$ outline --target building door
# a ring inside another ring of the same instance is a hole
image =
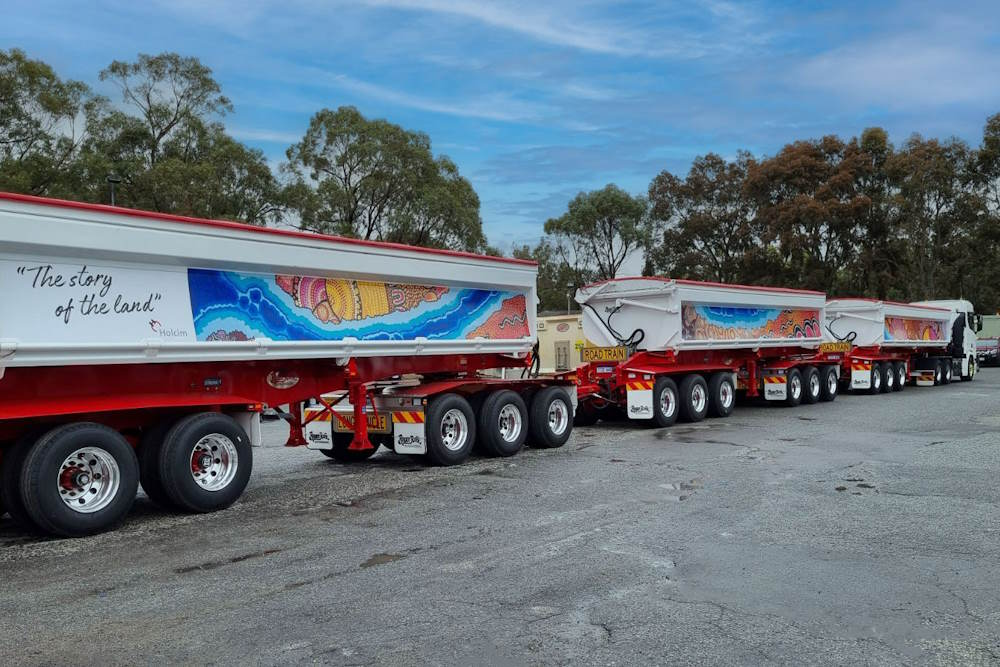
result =
[[[557,371],[565,371],[570,369],[569,361],[570,349],[570,341],[557,341],[554,343],[555,353],[555,366]]]

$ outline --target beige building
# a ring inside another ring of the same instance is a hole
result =
[[[548,373],[575,369],[582,364],[582,350],[586,343],[583,334],[581,316],[577,313],[566,315],[540,316],[537,320],[537,331],[539,343],[540,372]]]

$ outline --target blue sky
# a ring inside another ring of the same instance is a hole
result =
[[[508,250],[512,243],[535,242],[546,219],[560,214],[574,194],[614,182],[635,193],[645,193],[652,177],[664,168],[683,175],[695,156],[712,151],[731,157],[742,147],[758,155],[773,154],[789,141],[834,133],[849,137],[872,125],[884,126],[897,144],[913,132],[942,137],[956,135],[978,145],[985,117],[1000,111],[1000,2],[728,2],[721,0],[604,3],[596,0],[494,3],[471,0],[357,0],[353,2],[221,0],[101,1],[85,3],[7,0],[0,28],[0,48],[19,47],[53,65],[63,76],[80,79],[117,101],[116,91],[97,81],[97,72],[113,60],[169,50],[196,56],[212,69],[236,108],[224,121],[232,135],[261,149],[276,166],[287,147],[301,136],[314,110],[352,104],[366,114],[429,133],[435,153],[452,156],[480,194],[485,229],[492,244]]]

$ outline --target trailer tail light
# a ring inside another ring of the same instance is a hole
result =
[[[262,412],[265,406],[261,403],[253,403],[246,406],[247,411],[252,412]]]

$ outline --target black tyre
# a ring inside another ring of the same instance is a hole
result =
[[[462,463],[468,458],[474,446],[476,438],[476,428],[475,417],[469,402],[464,398],[456,394],[445,394],[435,398],[430,402],[426,414],[426,424],[427,458],[436,465],[448,466]]]
[[[839,372],[839,367],[835,366],[826,366],[821,371],[821,393],[820,400],[826,402],[830,402],[835,400],[840,389]]]
[[[800,405],[804,392],[802,373],[797,368],[790,368],[786,374],[786,398],[784,402],[786,406],[793,407]]]
[[[944,359],[941,361],[942,367],[942,384],[950,384],[953,378],[953,364],[951,359]]]
[[[975,377],[976,369],[976,359],[974,356],[970,356],[967,361],[968,375],[961,375],[961,381],[971,381]]]
[[[677,421],[679,414],[679,395],[676,383],[670,377],[660,377],[655,382],[653,390],[653,423],[659,427],[667,427],[672,425]]]
[[[83,422],[56,427],[31,446],[25,458],[21,475],[21,493],[27,513],[39,528],[51,534],[74,537],[94,534],[109,529],[123,520],[134,503],[139,481],[138,463],[134,450],[121,434],[101,424]]]
[[[736,392],[732,374],[727,372],[716,372],[710,376],[707,384],[709,397],[708,413],[712,416],[722,418],[727,417],[734,411]]]
[[[884,381],[884,369],[881,363],[877,362],[872,362],[871,379],[870,386],[868,390],[868,394],[878,394],[882,392]]]
[[[578,404],[573,420],[574,426],[591,426],[597,423],[600,417],[598,411],[591,405],[587,402],[582,402]]]
[[[367,450],[351,450],[349,447],[354,437],[352,433],[347,433],[333,432],[332,437],[332,449],[327,449],[319,450],[323,454],[329,458],[336,460],[342,463],[352,463],[365,461],[371,458],[378,452],[380,444],[374,436],[369,435],[369,440],[375,447]]]
[[[703,420],[708,411],[709,399],[708,387],[704,378],[698,374],[692,374],[684,377],[679,385],[680,411],[679,417],[684,421],[691,422],[697,422]]]
[[[24,505],[21,493],[21,477],[24,461],[28,451],[35,441],[34,435],[25,435],[9,447],[3,452],[2,467],[0,471],[0,503],[16,524],[22,528],[29,529],[36,528]]]
[[[890,368],[892,372],[895,373],[895,382],[893,388],[894,391],[898,392],[903,390],[906,384],[907,378],[906,366],[905,362],[895,361]]]
[[[822,397],[823,388],[821,374],[817,368],[813,366],[804,366],[801,370],[803,381],[803,389],[802,402],[806,404],[816,404]]]
[[[165,509],[176,509],[176,506],[165,491],[159,472],[159,462],[164,439],[174,422],[173,420],[165,420],[146,429],[142,436],[137,454],[139,467],[140,481],[143,490],[152,502]]]
[[[500,390],[490,394],[483,403],[479,412],[478,434],[479,442],[484,451],[490,455],[504,457],[511,456],[519,452],[523,447],[528,435],[528,420],[527,407],[519,394],[510,390]]]
[[[943,384],[943,365],[940,360],[934,360],[934,385],[937,386]]]
[[[229,507],[241,496],[249,481],[252,470],[253,456],[250,440],[241,426],[232,418],[225,414],[209,412],[190,415],[181,419],[167,432],[162,446],[159,464],[160,478],[167,496],[179,508],[198,513],[211,512]]]
[[[895,391],[896,372],[893,362],[884,362],[882,365],[882,369],[883,381],[881,391],[883,393],[890,393]]]
[[[531,401],[529,416],[529,445],[538,448],[557,448],[563,446],[569,438],[572,430],[572,421],[569,417],[572,412],[572,401],[564,388],[560,387],[548,387],[537,392]]]

